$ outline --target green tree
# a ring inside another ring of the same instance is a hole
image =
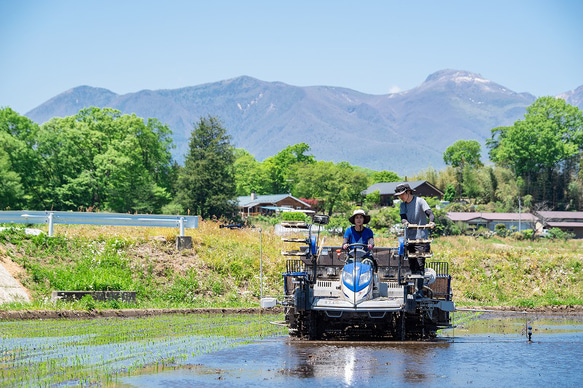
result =
[[[263,163],[263,165],[269,177],[270,181],[269,194],[290,193],[297,179],[297,170],[303,166],[307,165],[314,164],[315,160],[313,156],[308,154],[310,147],[305,143],[301,143],[289,146],[272,157],[266,159]]]
[[[208,218],[213,216],[231,219],[236,216],[236,185],[234,175],[234,165],[235,159],[234,150],[230,143],[230,136],[217,118],[208,116],[208,118],[201,118],[191,134],[188,152],[186,156],[184,167],[179,171],[177,197],[178,201],[185,209],[189,209],[193,213]]]
[[[235,161],[234,165],[235,171],[236,190],[238,196],[244,196],[249,195],[253,192],[260,194],[271,194],[271,182],[269,178],[269,173],[264,164],[257,161],[250,153],[243,149],[234,149]]]
[[[15,209],[21,209],[24,203],[24,191],[19,177],[17,173],[13,171],[8,154],[3,148],[0,148],[0,210]],[[4,134],[0,133],[0,141],[3,141]]]
[[[367,188],[368,183],[366,174],[362,172],[358,172],[346,162],[336,163],[319,161],[312,164],[307,164],[300,168],[297,173],[297,177],[298,181],[293,192],[296,197],[312,198],[317,199],[320,207],[331,216],[336,211],[346,210],[355,202],[362,202],[363,197],[361,193]]]
[[[170,201],[173,166],[170,151],[172,144],[170,129],[155,119],[145,120],[134,115],[122,115],[120,111],[108,108],[90,108],[82,110],[74,116],[63,118],[54,118],[43,125],[39,131],[37,153],[42,156],[39,172],[45,182],[38,189],[40,201],[36,206],[42,208],[52,208],[62,210],[75,210],[79,208],[96,208],[118,212],[160,212],[162,207]]]
[[[373,172],[371,176],[372,182],[371,181],[372,184],[376,183],[389,182],[398,182],[402,181],[401,177],[400,177],[395,173],[391,171],[384,170],[376,172],[378,171]]]
[[[490,149],[490,159],[500,166],[510,168],[516,176],[524,179],[526,191],[534,195],[534,200],[538,202],[550,202],[552,207],[564,205],[566,190],[574,174],[579,168],[581,153],[583,146],[583,116],[581,111],[576,107],[567,104],[564,100],[551,97],[541,97],[528,107],[524,120],[518,120],[513,126],[496,128],[492,130],[492,138],[488,140],[487,144]]]
[[[469,169],[480,167],[482,164],[480,160],[481,156],[481,147],[479,142],[475,140],[458,140],[453,145],[448,147],[444,153],[443,158],[446,164],[453,167],[457,170],[458,182],[458,196],[461,198],[464,185],[464,173]],[[474,184],[467,187],[474,189]],[[474,193],[469,193],[467,194],[471,195]]]
[[[448,184],[445,192],[443,197],[444,201],[448,201],[450,202],[454,200],[455,198],[455,187],[453,186],[454,185]]]
[[[39,165],[40,159],[39,154],[35,151],[38,146],[37,138],[39,128],[37,124],[7,107],[0,109],[0,141],[2,165],[0,169],[0,180],[3,186],[4,197],[0,204],[0,208],[10,208],[14,209],[23,207],[34,208],[33,204],[39,199],[38,188],[43,184],[43,180],[39,173]]]

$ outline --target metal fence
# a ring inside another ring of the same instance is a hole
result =
[[[37,224],[48,224],[48,235],[53,237],[53,230],[54,224],[77,224],[100,225],[125,226],[169,227],[178,227],[180,231],[180,236],[184,236],[184,228],[198,228],[198,216],[168,215],[132,214],[116,213],[65,212],[59,211],[0,211],[0,224],[4,223]]]

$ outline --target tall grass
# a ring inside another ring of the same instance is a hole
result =
[[[36,236],[25,235],[22,229],[9,229],[0,233],[0,258],[9,258],[26,270],[20,280],[32,293],[35,307],[44,308],[59,308],[64,302],[51,303],[48,298],[53,290],[129,290],[137,292],[137,305],[129,306],[123,303],[115,303],[116,308],[131,307],[223,307],[256,306],[261,288],[259,270],[262,259],[264,275],[264,295],[282,294],[281,274],[284,268],[284,261],[280,254],[283,245],[280,238],[271,233],[263,231],[261,235],[261,250],[259,231],[252,229],[221,229],[215,222],[201,222],[199,228],[186,231],[193,239],[193,249],[177,251],[175,245],[177,230],[165,228],[142,228],[79,226],[60,226],[56,237]],[[111,308],[111,303],[97,303],[97,308]],[[32,306],[13,304],[9,308],[29,308]]]
[[[456,237],[443,237],[435,240],[432,246],[436,259],[449,262],[453,280],[454,298],[458,304],[477,305],[508,305],[530,307],[561,304],[574,305],[583,304],[583,284],[581,280],[583,261],[583,240],[555,241],[543,239],[532,241],[519,241],[503,238],[486,239],[458,236]]]

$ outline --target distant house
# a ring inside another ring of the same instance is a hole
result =
[[[444,193],[429,182],[425,181],[411,181],[407,182],[383,182],[374,184],[360,194],[367,195],[377,191],[380,193],[381,201],[381,206],[393,206],[393,201],[396,187],[400,184],[407,183],[416,191],[416,195],[424,197],[435,197],[441,199]]]
[[[314,213],[314,212],[309,204],[289,194],[259,195],[253,193],[249,196],[242,196],[237,198],[239,211],[242,217],[261,215],[270,215],[277,212],[288,211],[298,211],[308,213]]]
[[[501,224],[505,225],[507,229],[524,230],[528,229],[537,230],[537,224],[538,218],[532,214],[528,213],[495,213],[473,212],[448,212],[446,215],[451,221],[464,223],[471,227],[478,228],[483,227],[495,232],[495,227],[497,224]]]
[[[558,228],[566,232],[574,234],[576,238],[583,238],[583,212],[557,211],[540,211],[536,213],[544,229]]]

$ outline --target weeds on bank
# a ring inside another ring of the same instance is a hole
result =
[[[5,304],[2,308],[77,309],[231,307],[257,306],[261,288],[259,270],[262,260],[264,275],[264,295],[280,295],[282,291],[282,273],[285,267],[285,260],[280,253],[282,249],[291,249],[270,228],[256,229],[236,229],[220,228],[216,222],[202,221],[197,229],[186,230],[193,240],[193,249],[178,251],[174,248],[177,230],[166,228],[59,226],[56,237],[28,236],[20,229],[8,229],[0,233],[0,258],[7,257],[23,267],[27,273],[19,279],[33,294],[33,304]],[[459,305],[511,305],[525,307],[564,304],[583,304],[583,282],[579,281],[583,267],[583,240],[515,240],[499,237],[486,239],[463,236],[435,238],[432,245],[435,260],[448,262],[455,302]],[[119,290],[136,291],[138,304],[130,305],[120,302],[52,302],[49,294],[54,290]],[[379,237],[376,246],[397,246],[397,239]],[[340,237],[327,236],[325,245],[340,245]]]
[[[472,305],[510,305],[528,307],[564,304],[578,305],[583,304],[583,284],[580,280],[583,261],[583,241],[578,240],[560,241],[541,240],[531,241],[515,241],[501,238],[484,240],[459,236],[457,237],[443,237],[435,240],[432,246],[436,259],[450,262],[455,302],[459,304]]]
[[[49,299],[53,290],[114,291],[136,291],[137,301],[131,308],[235,307],[257,306],[261,288],[259,272],[260,259],[263,263],[265,295],[277,295],[281,293],[281,274],[284,268],[284,261],[281,256],[281,239],[270,233],[262,232],[260,248],[258,230],[248,229],[237,230],[221,229],[215,222],[201,222],[199,229],[187,230],[193,239],[193,249],[176,251],[174,237],[162,234],[168,232],[168,228],[124,228],[76,226],[59,227],[62,234],[50,238],[43,234],[36,236],[25,235],[23,229],[15,228],[0,232],[0,259],[5,256],[21,266],[27,273],[18,279],[32,292],[34,301],[32,305],[17,304],[3,305],[11,309],[28,308],[80,308],[85,309],[128,308],[124,303],[92,301],[90,305],[83,302],[54,302]]]

